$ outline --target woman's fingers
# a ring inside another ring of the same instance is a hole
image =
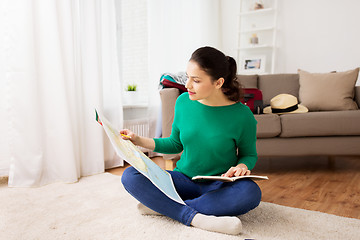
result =
[[[231,167],[226,173],[221,175],[223,177],[234,177],[239,176],[250,175],[251,171],[245,168],[235,167]]]
[[[133,138],[134,138],[135,134],[131,131],[127,129],[124,129],[120,131],[120,135],[121,135],[123,139],[127,140]]]

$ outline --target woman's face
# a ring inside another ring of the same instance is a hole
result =
[[[206,101],[211,99],[214,95],[214,93],[220,89],[222,84],[218,85],[218,81],[213,82],[210,76],[204,71],[199,67],[197,63],[193,61],[189,61],[187,66],[187,70],[186,72],[188,80],[187,81],[185,86],[187,89],[191,100],[197,100],[201,102],[203,101],[206,102]]]

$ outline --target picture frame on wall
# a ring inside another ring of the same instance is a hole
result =
[[[241,60],[240,67],[240,71],[246,73],[261,73],[265,72],[266,60],[266,56],[260,55],[262,56],[244,56]]]

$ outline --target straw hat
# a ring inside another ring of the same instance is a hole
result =
[[[304,105],[298,104],[298,101],[296,97],[292,95],[288,94],[279,94],[271,99],[270,102],[270,106],[264,108],[263,112],[266,113],[274,113],[278,114],[293,113],[304,113],[308,112],[308,107],[307,109]]]

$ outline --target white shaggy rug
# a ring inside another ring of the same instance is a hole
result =
[[[79,239],[83,240],[96,239],[102,240],[113,239],[195,239],[211,240],[216,239],[255,239],[259,240],[276,239],[292,240],[297,239],[327,239],[359,239],[360,233],[360,220],[341,217],[323,213],[293,208],[262,202],[258,208],[240,217],[243,224],[243,234],[235,236],[209,232],[191,227],[185,226],[169,218],[162,216],[143,216],[138,213],[136,208],[137,202],[125,191],[120,182],[120,177],[107,173],[97,175],[80,179],[79,183],[71,184],[56,183],[39,188],[8,188],[4,182],[0,186],[0,239],[14,240],[21,239],[29,240],[34,239]]]

